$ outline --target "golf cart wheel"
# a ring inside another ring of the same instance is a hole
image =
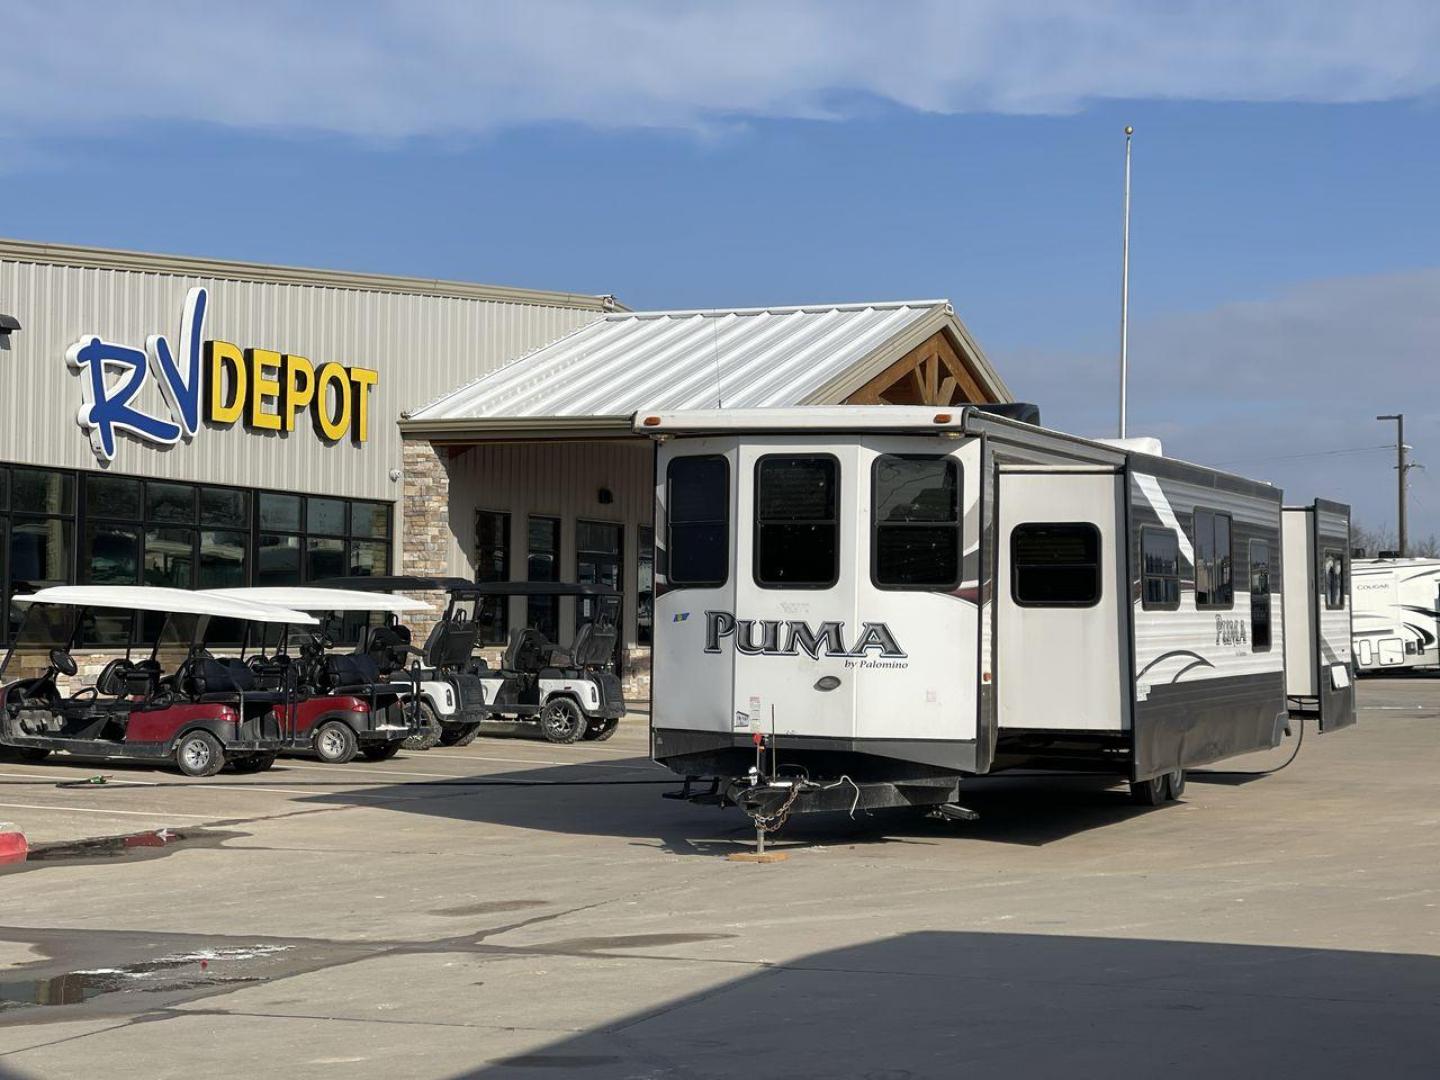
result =
[[[566,744],[573,743],[583,737],[586,729],[586,719],[575,701],[567,697],[557,697],[548,701],[540,711],[539,718],[540,729],[543,736],[547,741],[558,744]]]
[[[0,762],[24,764],[37,763],[42,761],[51,753],[50,749],[22,747],[0,747]]]
[[[376,762],[388,760],[394,757],[402,747],[402,741],[393,741],[364,747],[360,751],[362,757],[367,761]]]
[[[402,744],[405,749],[415,751],[423,751],[431,749],[439,743],[443,730],[433,709],[427,702],[418,702],[418,712],[419,730],[407,737]]]
[[[234,771],[241,774],[262,772],[273,766],[278,756],[274,751],[242,755],[233,759],[231,763]]]
[[[480,730],[480,724],[476,722],[458,724],[442,725],[442,732],[439,739],[439,745],[445,747],[462,747],[467,746],[475,740]]]
[[[618,719],[605,719],[588,725],[583,738],[588,741],[602,742],[611,738],[618,729]]]
[[[358,749],[358,742],[352,729],[346,724],[336,719],[324,724],[317,730],[313,739],[313,749],[319,759],[328,764],[346,764],[355,757]]]
[[[223,746],[215,736],[205,731],[192,731],[181,738],[174,753],[177,766],[183,774],[193,777],[208,777],[220,773],[226,762]]]
[[[1167,774],[1167,798],[1172,801],[1178,801],[1184,793],[1186,785],[1186,774],[1184,769],[1177,769]]]
[[[1169,785],[1167,773],[1130,784],[1131,801],[1140,806],[1159,806],[1167,799]]]

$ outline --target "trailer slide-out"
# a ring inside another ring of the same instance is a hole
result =
[[[657,497],[652,722],[652,756],[682,776],[714,779],[708,798],[739,804],[763,824],[803,810],[952,805],[963,777],[1009,768],[1108,771],[1129,782],[1137,801],[1154,804],[1179,794],[1187,768],[1278,745],[1288,724],[1281,491],[1269,485],[1167,458],[1150,439],[1114,444],[1071,437],[1011,417],[1039,418],[1032,407],[844,407],[638,413],[634,429],[655,439]]]

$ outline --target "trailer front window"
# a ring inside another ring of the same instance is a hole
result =
[[[828,588],[838,581],[838,461],[832,456],[797,456],[767,455],[757,462],[755,579],[760,586],[770,588]]]
[[[884,454],[877,457],[872,470],[873,519],[872,524],[872,571],[874,584],[883,588],[952,588],[960,583],[960,559],[959,470],[954,458]]]
[[[1342,551],[1331,549],[1324,549],[1323,558],[1325,605],[1327,610],[1344,610],[1347,591],[1345,557]]]
[[[1263,652],[1271,650],[1271,633],[1270,558],[1268,541],[1252,540],[1249,545],[1249,576],[1252,631],[1251,635],[1252,651]]]
[[[662,570],[669,585],[677,587],[720,587],[728,580],[729,528],[729,466],[726,457],[710,455],[678,457],[670,462],[667,471],[666,563]]]
[[[1088,607],[1098,603],[1101,593],[1100,536],[1098,528],[1089,522],[1068,523],[1028,523],[1016,526],[1011,534],[1012,594],[1015,603],[1021,606],[1048,607]]]

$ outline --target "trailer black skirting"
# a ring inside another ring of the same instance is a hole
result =
[[[1132,779],[1141,781],[1175,769],[1205,765],[1240,754],[1279,746],[1288,718],[1283,671],[1252,675],[1174,683],[1151,687],[1144,701],[1137,702],[1134,709]]]
[[[775,736],[766,752],[767,769],[772,757],[778,766],[798,766],[808,771],[813,778],[849,776],[858,781],[867,781],[879,769],[887,780],[920,780],[976,772],[976,742],[953,740],[889,740],[780,735]],[[681,775],[745,775],[756,760],[756,749],[749,732],[730,733],[654,728],[652,746],[655,759]]]

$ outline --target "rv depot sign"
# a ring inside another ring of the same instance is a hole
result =
[[[205,287],[190,288],[184,304],[176,349],[163,334],[150,334],[143,349],[109,342],[94,334],[83,335],[66,353],[67,364],[81,377],[83,401],[76,421],[87,434],[97,458],[107,463],[114,458],[117,432],[123,431],[152,444],[167,446],[193,438],[201,429],[201,416],[210,425],[227,428],[239,423],[252,432],[287,434],[295,429],[298,413],[308,411],[316,436],[331,444],[348,436],[358,445],[368,440],[370,395],[379,380],[376,370],[328,362],[317,367],[306,357],[203,338],[208,297]],[[158,384],[168,416],[151,415],[134,401],[151,378]]]

